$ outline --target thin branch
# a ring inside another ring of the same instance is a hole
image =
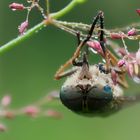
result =
[[[63,16],[67,13],[73,9],[73,7],[74,7],[79,3],[86,1],[84,0],[72,0],[68,5],[58,12],[54,13],[51,14],[51,18],[52,17],[55,19],[57,19]]]
[[[29,30],[23,35],[16,38],[10,41],[4,45],[0,47],[0,55],[10,50],[15,47],[20,43],[29,38],[41,29],[52,22],[49,21],[50,18],[55,19],[59,18],[70,11],[79,3],[86,1],[84,0],[72,0],[66,7],[59,11],[55,13],[53,13],[49,15],[51,17],[49,18],[44,21],[43,21],[35,26]]]
[[[37,30],[39,30],[44,27],[45,27],[44,24],[45,26],[44,22],[42,22],[40,23],[29,30],[23,35],[20,36],[12,40],[6,44],[0,47],[0,55],[10,50],[16,46],[20,43],[27,39],[33,35],[37,32],[39,31]]]

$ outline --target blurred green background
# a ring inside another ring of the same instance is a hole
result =
[[[33,102],[42,97],[52,90],[55,89],[60,89],[61,85],[63,84],[64,80],[57,81],[53,80],[53,76],[59,66],[65,62],[71,55],[75,49],[76,38],[54,27],[47,27],[29,39],[20,44],[15,48],[0,56],[0,99],[4,94],[11,93],[13,100],[12,107],[20,107]],[[96,139],[101,140],[136,140],[140,139],[140,104],[135,105],[106,118],[95,117],[89,118],[77,115],[68,110],[60,103],[50,106],[63,113],[64,116],[62,120],[58,120],[47,118],[32,119],[24,116],[15,118],[14,120],[1,120],[9,127],[9,131],[5,133],[0,133],[0,140],[42,140],[46,139],[51,140],[86,140]],[[136,14],[135,10],[140,7],[140,2],[137,0],[87,0],[86,4],[78,5],[69,13],[60,19],[62,20],[82,22],[90,24],[94,15],[96,15],[98,10],[103,10],[105,14],[105,24],[107,28],[120,27],[140,20],[140,17]],[[12,12],[8,7],[9,4],[13,2],[25,3],[25,0],[0,0],[0,46],[17,36],[18,32],[17,28],[19,24],[25,20],[26,12]],[[51,10],[53,12],[58,10],[65,6],[71,0],[50,0]],[[30,17],[30,27],[40,22],[42,19],[39,13],[35,10],[33,10]],[[140,91],[139,85],[132,84],[130,89],[127,92],[132,95],[136,92]],[[129,46],[138,46],[138,42],[129,42]]]

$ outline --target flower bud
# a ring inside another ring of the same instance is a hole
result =
[[[9,112],[5,112],[5,118],[9,119],[13,119],[15,116],[16,115],[12,112],[8,111]]]
[[[110,36],[112,39],[121,39],[123,36],[123,38],[126,37],[124,33],[111,33]]]
[[[124,48],[121,48],[117,49],[117,52],[122,56],[123,56],[127,55],[126,50]]]
[[[24,33],[26,30],[28,26],[28,21],[27,20],[23,22],[22,22],[20,26],[18,27],[19,31],[19,32],[21,35],[24,34]]]
[[[11,103],[11,96],[7,95],[3,97],[1,101],[2,106],[6,107],[7,106]]]
[[[27,116],[35,117],[39,112],[39,108],[35,106],[27,106],[24,110],[25,114],[29,115]]]
[[[55,99],[58,99],[59,97],[59,92],[56,90],[52,91],[47,95],[47,101],[51,101]]]
[[[136,30],[137,29],[133,28],[132,29],[128,31],[127,35],[130,36],[136,35]]]
[[[91,48],[98,52],[99,54],[103,55],[103,53],[102,48],[100,44],[97,40],[92,40],[94,41],[88,41],[87,43],[89,46]]]
[[[136,53],[136,61],[140,66],[140,51],[139,49]]]
[[[13,11],[18,10],[24,10],[25,8],[23,4],[15,3],[13,3],[9,5],[9,8],[13,10]]]
[[[130,77],[133,77],[134,71],[133,64],[131,63],[129,63],[126,65],[127,71]]]
[[[122,59],[123,60],[119,60],[118,63],[118,67],[122,67],[125,63],[126,62]]]
[[[137,14],[140,16],[140,9],[136,9]]]
[[[0,132],[5,132],[7,130],[5,125],[4,124],[0,124]]]
[[[46,116],[48,117],[52,117],[58,119],[62,118],[62,114],[54,110],[50,109],[48,111],[47,109]]]

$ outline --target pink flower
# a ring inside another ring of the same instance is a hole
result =
[[[25,114],[26,114],[32,117],[35,117],[39,112],[40,111],[38,107],[34,106],[27,106],[24,110]]]
[[[25,8],[23,4],[15,3],[13,3],[9,5],[9,9],[10,7],[13,11],[18,10],[24,10],[24,8]]]
[[[130,36],[136,35],[136,31],[137,32],[135,28],[132,28],[132,29],[128,31],[127,35]]]
[[[136,9],[137,14],[140,16],[140,9]]]
[[[1,101],[2,106],[6,107],[7,106],[11,103],[11,96],[7,95],[3,97]]]
[[[19,32],[21,35],[24,34],[24,33],[26,30],[28,26],[28,21],[27,20],[23,22],[22,22],[18,29],[19,29]]]

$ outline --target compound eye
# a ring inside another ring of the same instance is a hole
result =
[[[112,92],[112,88],[108,85],[106,85],[102,87],[98,86],[93,86],[89,92],[88,95],[89,97],[99,99],[112,99],[113,93]]]
[[[81,111],[82,109],[82,102],[83,98],[81,90],[75,86],[63,86],[60,91],[60,98],[63,104],[70,109],[74,111]]]
[[[112,100],[113,96],[111,87],[108,85],[101,87],[97,85],[98,86],[93,86],[91,90],[89,92],[87,97],[88,99],[87,98],[88,106],[89,110],[99,110],[103,108]]]
[[[109,85],[107,85],[103,87],[104,97],[106,99],[112,99],[113,98],[113,94],[112,89]]]
[[[103,87],[104,92],[110,94],[112,94],[112,90],[110,86],[108,85],[107,85]]]

